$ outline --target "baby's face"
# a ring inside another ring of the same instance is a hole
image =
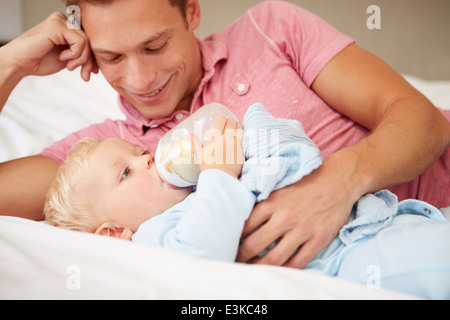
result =
[[[111,222],[128,228],[135,232],[143,222],[163,212],[186,198],[191,193],[192,188],[176,190],[162,181],[157,173],[152,156],[139,146],[130,143],[124,140],[112,138],[103,140],[90,157],[87,178],[89,189],[94,191],[88,195],[95,197],[97,219],[102,222]]]

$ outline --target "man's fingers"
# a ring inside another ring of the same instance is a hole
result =
[[[98,67],[96,63],[94,57],[93,59],[92,55],[87,64],[83,65],[80,74],[82,79],[87,82],[88,80],[89,82],[90,78],[91,73],[98,74]]]
[[[265,249],[277,239],[283,235],[283,230],[277,227],[275,224],[269,221],[261,225],[257,225],[258,229],[253,229],[253,233],[252,233],[243,239],[240,245],[238,253],[237,260],[243,262],[255,257]]]
[[[282,264],[287,267],[298,268],[303,268],[313,259],[320,249],[319,249],[314,245],[313,241],[309,241],[305,243],[304,243],[297,253],[295,253],[286,263]]]
[[[238,254],[236,260],[241,262],[245,262],[255,257],[270,245],[273,241],[273,240],[265,230],[263,225],[260,229],[256,230],[254,234],[252,234],[243,240],[239,247]]]
[[[332,238],[329,233],[319,232],[314,235],[299,248],[298,252],[293,255],[283,266],[298,268],[303,268],[324,248],[328,245]]]
[[[282,265],[286,263],[296,252],[303,242],[303,241],[307,240],[307,237],[297,234],[290,232],[284,235],[275,246],[266,253],[258,262],[258,263],[274,265]]]
[[[90,77],[90,73],[94,72],[98,70],[91,52],[88,39],[82,30],[72,29],[64,29],[61,35],[62,39],[55,39],[55,44],[59,43],[67,47],[61,53],[59,57],[60,60],[66,62],[66,68],[71,71],[81,66],[82,66],[81,76],[86,82]]]
[[[66,60],[67,62],[67,67],[69,70],[73,70],[80,66],[83,66],[90,63],[92,60],[92,58],[90,50],[86,41],[86,46],[81,49],[83,50],[79,51],[80,48],[78,48],[73,51],[71,51],[71,55],[67,55],[70,57]]]
[[[246,237],[258,227],[260,226],[270,219],[271,215],[271,212],[269,207],[268,209],[264,202],[259,202],[254,208],[252,213],[246,222],[244,226],[242,234],[242,238]]]

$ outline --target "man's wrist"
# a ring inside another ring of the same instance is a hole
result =
[[[373,170],[368,169],[367,165],[362,158],[360,154],[361,150],[351,147],[349,148],[343,149],[337,152],[325,160],[322,166],[330,174],[338,175],[335,182],[339,183],[342,187],[347,188],[347,193],[349,198],[356,201],[365,194],[370,192],[375,191],[374,174]]]
[[[10,61],[11,56],[7,50],[7,45],[0,47],[0,70],[3,70],[0,74],[0,79],[2,85],[8,83],[13,83],[15,88],[15,84],[19,83],[22,78],[26,76],[23,72]]]
[[[9,96],[13,90],[23,77],[19,71],[11,64],[7,60],[7,53],[4,47],[0,47],[0,111],[1,111]]]

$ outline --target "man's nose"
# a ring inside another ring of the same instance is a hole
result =
[[[137,58],[133,59],[130,59],[127,65],[127,75],[126,79],[127,83],[127,87],[134,93],[139,94],[148,94],[148,91],[152,89],[152,85],[156,78],[156,71],[154,70],[147,64],[142,59]]]

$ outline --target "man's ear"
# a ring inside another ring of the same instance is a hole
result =
[[[133,232],[131,229],[124,227],[115,225],[107,222],[108,223],[104,223],[100,226],[99,226],[95,232],[95,234],[113,237],[122,239],[127,240],[131,240],[132,234],[133,236]]]
[[[186,21],[188,26],[191,31],[194,31],[199,26],[201,17],[201,11],[200,6],[198,0],[188,0],[186,6]]]

